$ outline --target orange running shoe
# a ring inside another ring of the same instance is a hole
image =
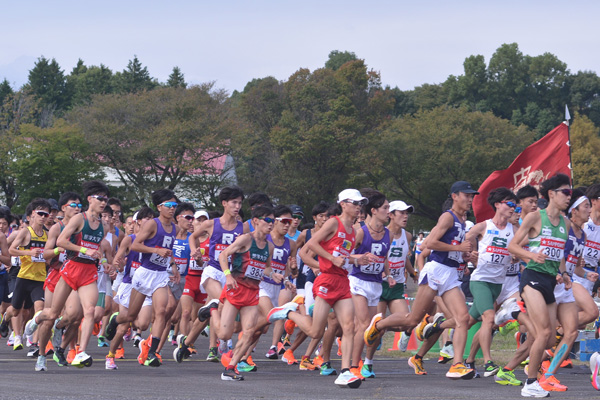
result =
[[[50,352],[50,351],[54,352],[54,348],[51,339],[46,346],[46,353]],[[572,365],[571,366],[572,368]]]
[[[118,348],[115,354],[115,358],[118,359],[124,359],[124,349],[125,348],[122,347]]]
[[[161,357],[160,353],[155,353],[156,356],[159,360],[162,365],[163,360],[162,362],[162,355]]]
[[[342,338],[338,337],[336,339],[337,346],[338,344],[337,356],[342,356],[342,350],[341,348],[342,344],[341,339]]]
[[[92,334],[94,336],[98,336],[98,335],[100,331],[100,323],[95,323],[94,326]]]
[[[311,361],[308,356],[303,356],[301,361],[299,365],[299,369],[302,370],[308,370],[313,371],[317,368],[316,367]]]
[[[292,335],[296,326],[296,325],[292,320],[288,319],[287,319],[284,324],[284,328],[285,332],[289,335]]]
[[[430,316],[429,314],[425,314],[424,318],[422,320],[417,326],[415,329],[416,336],[419,341],[423,341],[424,339],[423,335],[423,331],[425,327],[428,323],[428,319]]]
[[[541,367],[540,367],[543,373],[547,373],[551,363],[550,360],[546,360],[541,363]]]
[[[193,346],[188,346],[188,351],[190,352],[190,356],[192,354],[197,354],[197,349],[196,351],[195,346],[191,345]]]
[[[222,354],[220,360],[222,364],[225,368],[227,368],[233,356],[233,349]],[[237,370],[237,366],[236,364],[236,368]]]
[[[148,356],[148,351],[149,353],[150,345],[146,342],[148,342],[148,339],[143,339],[139,344],[140,353],[137,359],[140,365],[144,365],[145,362]]]
[[[299,364],[297,363],[299,363],[297,359],[295,359],[295,358],[292,351],[288,349],[284,353],[281,360],[289,365]]]
[[[246,360],[247,364],[251,365],[252,366],[256,366],[256,365],[253,361],[251,354]]]
[[[297,303],[299,305],[303,305],[305,300],[304,296],[300,295],[296,295],[292,300],[292,302]]]
[[[560,368],[573,368],[572,360],[567,358],[561,363]]]
[[[559,380],[553,375],[549,377],[543,376],[539,381],[540,386],[545,390],[548,391],[565,391],[567,390],[567,386],[561,384]]]
[[[321,366],[324,362],[324,360],[322,356],[318,356],[313,359],[313,365],[315,365],[315,367],[320,368]]]
[[[277,351],[279,355],[281,355],[285,353],[286,349],[283,343],[282,342],[278,342],[277,347]]]
[[[70,365],[71,363],[75,357],[77,353],[78,352],[74,349],[70,349],[67,355],[67,361]]]
[[[365,379],[361,373],[361,368],[350,368],[350,372],[358,378],[364,381]]]

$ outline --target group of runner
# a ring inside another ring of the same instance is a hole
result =
[[[400,348],[404,351],[412,334],[424,343],[408,363],[418,375],[427,375],[422,358],[442,336],[444,343],[439,362],[453,361],[446,375],[450,379],[469,379],[478,376],[474,357],[480,347],[484,358],[483,373],[503,385],[521,385],[524,397],[546,397],[549,391],[566,391],[554,374],[565,362],[579,330],[599,317],[592,295],[600,253],[600,184],[573,190],[568,176],[558,174],[542,183],[539,189],[527,185],[515,193],[503,187],[491,191],[487,200],[496,215],[467,229],[467,216],[476,192],[465,180],[453,184],[439,220],[427,237],[416,240],[415,266],[410,262],[412,235],[405,229],[413,207],[400,200],[389,201],[384,194],[372,189],[344,189],[332,206],[322,201],[312,209],[313,227],[301,231],[298,226],[305,217],[301,206],[273,205],[267,195],[258,192],[247,197],[252,216],[245,223],[240,216],[245,193],[237,186],[224,187],[217,198],[223,213],[211,215],[179,200],[173,191],[165,189],[152,192],[153,209],[145,206],[122,221],[120,203],[100,180],[83,184],[83,197],[70,191],[55,202],[35,198],[26,209],[27,226],[17,230],[9,214],[0,209],[0,260],[0,296],[3,300],[0,335],[7,336],[10,326],[13,349],[22,349],[24,340],[30,345],[30,356],[37,356],[35,371],[45,371],[49,354],[59,366],[90,367],[93,361],[86,349],[93,334],[98,335],[98,345],[108,347],[105,369],[118,369],[116,360],[123,356],[123,342],[131,339],[140,350],[138,361],[145,366],[160,367],[165,343],[174,343],[173,358],[179,363],[197,353],[194,345],[201,334],[209,336],[208,360],[223,363],[222,380],[244,381],[242,373],[258,370],[251,353],[272,324],[271,346],[265,357],[299,365],[300,370],[318,370],[321,375],[336,375],[335,385],[357,389],[365,379],[375,378],[374,357],[385,330],[401,332]],[[512,360],[503,368],[493,362],[490,350],[494,330],[507,324],[518,326],[519,346]],[[475,268],[469,277],[473,303],[469,309],[460,284],[469,262]],[[418,283],[416,298],[409,310],[404,291],[408,276]],[[339,374],[331,363],[331,350],[337,340],[342,359]],[[480,322],[480,327],[472,342],[468,358],[464,359],[469,328]],[[526,382],[519,381],[512,371],[528,358]],[[312,339],[299,362],[292,353],[308,338]],[[536,209],[540,195],[547,201],[546,209]],[[591,383],[597,386],[597,367]],[[150,327],[148,338],[141,336]]]

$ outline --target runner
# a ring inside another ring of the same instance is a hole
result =
[[[564,250],[570,227],[570,222],[564,219],[560,212],[567,210],[572,193],[570,185],[570,179],[565,175],[559,174],[541,183],[540,190],[542,195],[548,202],[548,208],[528,214],[509,246],[509,251],[518,257],[529,261],[521,276],[520,288],[522,297],[536,332],[528,333],[534,335],[534,341],[530,350],[530,358],[528,372],[528,378],[521,392],[523,397],[543,397],[548,396],[548,392],[541,387],[537,379],[537,372],[540,366],[543,353],[546,348],[550,348],[556,340],[553,333],[556,326],[556,317],[557,307],[554,295],[555,284],[564,282],[567,290],[571,288],[570,277],[565,269]],[[529,237],[529,251],[522,248],[519,244]]]
[[[299,206],[294,204],[289,206],[292,212],[292,216],[293,220],[291,225],[286,236],[292,240],[296,241],[302,232],[298,228],[304,216],[303,209]]]

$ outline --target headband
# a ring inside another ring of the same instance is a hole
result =
[[[586,200],[588,200],[589,199],[585,196],[582,196],[578,198],[569,209],[567,214],[571,214],[573,209],[577,208],[578,206]]]

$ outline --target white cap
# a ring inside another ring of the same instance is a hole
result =
[[[360,192],[358,190],[354,189],[346,189],[339,193],[337,203],[340,203],[346,200],[358,201],[362,201],[364,205],[368,203],[368,199],[366,197],[362,196]]]
[[[133,218],[132,216],[133,221],[137,221],[138,213],[137,211],[133,216]]]
[[[390,202],[390,205],[389,212],[399,211],[403,211],[408,210],[411,214],[414,210],[414,208],[412,205],[408,205],[403,201],[398,200]]]
[[[205,211],[203,210],[199,210],[201,211],[196,211],[194,215],[194,218],[197,219],[203,216],[206,217],[207,220],[210,219],[208,213]]]

